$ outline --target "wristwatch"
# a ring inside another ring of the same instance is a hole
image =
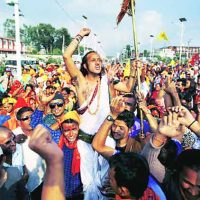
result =
[[[111,115],[108,115],[106,119],[107,120],[113,122],[115,121]]]

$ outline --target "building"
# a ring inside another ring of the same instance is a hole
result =
[[[5,56],[7,56],[9,54],[16,54],[15,43],[15,39],[8,38],[2,37],[0,37],[0,55]],[[21,44],[21,53],[24,54],[26,53],[26,47],[24,43],[22,41]]]
[[[168,47],[163,47],[159,49],[156,50],[155,53],[156,51],[155,55],[160,55],[162,57],[170,57],[170,58],[174,57],[178,55],[179,57],[180,50],[180,46],[166,46]],[[190,58],[194,55],[198,53],[200,53],[200,47],[184,46],[182,46],[182,57],[189,58]]]

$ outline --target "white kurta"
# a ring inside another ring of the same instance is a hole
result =
[[[98,191],[99,184],[96,184],[101,182],[98,177],[102,177],[96,174],[98,170],[98,169],[95,168],[97,167],[99,162],[99,158],[98,154],[94,151],[91,145],[79,139],[78,144],[78,148],[80,153],[81,159],[81,177],[83,185],[84,195],[85,200],[91,200],[102,199],[99,190]],[[84,114],[80,115],[81,119],[80,129],[84,131],[86,133],[90,135],[94,135],[98,130],[101,125],[109,113],[110,112],[109,99],[109,93],[107,77],[106,76],[102,76],[100,88],[100,97],[99,108],[96,114],[92,115],[86,110]],[[93,112],[96,110],[98,101],[98,95],[97,93],[93,101],[90,106],[90,110]],[[87,103],[88,102],[84,102],[80,108],[86,107]],[[88,99],[91,99],[93,93],[92,93],[90,98]],[[101,156],[101,164],[103,158]]]
[[[39,186],[43,181],[46,169],[46,166],[44,160],[36,153],[30,149],[28,145],[29,143],[30,137],[28,137],[25,142],[21,144],[23,160],[23,162],[26,166],[28,170],[29,176],[28,182],[27,182],[26,186],[29,192],[31,192]],[[20,134],[24,134],[22,129],[20,128],[22,127],[19,127],[12,132],[16,135]]]

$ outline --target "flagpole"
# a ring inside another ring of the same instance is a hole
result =
[[[135,57],[137,62],[139,60],[139,56],[138,45],[137,39],[136,24],[135,14],[134,1],[136,0],[131,0],[131,6],[132,18],[132,22],[133,36],[135,52]],[[141,126],[141,130],[139,136],[140,138],[144,138],[145,137],[144,133],[143,129],[144,131],[143,118],[143,113],[141,109],[140,108],[140,112]],[[137,65],[137,77],[138,87],[138,91],[141,92],[141,88],[140,71],[141,65],[139,61],[139,68]]]

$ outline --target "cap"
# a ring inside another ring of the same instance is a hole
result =
[[[60,99],[64,101],[62,102],[65,102],[63,95],[59,92],[56,92],[56,93],[53,99],[52,98],[52,102],[54,100]]]

